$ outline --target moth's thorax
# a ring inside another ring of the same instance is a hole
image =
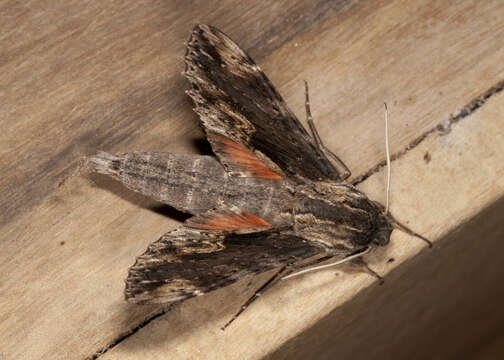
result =
[[[297,186],[296,191],[295,218],[297,231],[299,235],[309,240],[316,241],[328,248],[343,249],[358,249],[372,244],[379,245],[384,245],[388,243],[392,229],[392,226],[384,215],[379,206],[350,184],[346,183],[316,182],[309,185]]]

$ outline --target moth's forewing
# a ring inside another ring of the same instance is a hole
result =
[[[151,244],[146,252],[138,258],[134,266],[130,268],[126,284],[126,299],[139,304],[158,303],[167,303],[192,297],[226,286],[247,275],[260,273],[311,257],[321,252],[322,249],[300,238],[287,233],[277,232],[273,229],[249,234],[233,234],[223,231],[212,231],[189,229],[181,227],[164,235],[157,241]]]
[[[264,73],[242,49],[228,37],[216,28],[205,25],[196,25],[189,40],[185,58],[186,66],[184,74],[192,84],[191,89],[187,92],[196,104],[195,108],[205,129],[222,134],[253,152],[259,152],[270,160],[292,179],[327,180],[341,181],[338,172],[322,152],[315,145],[314,141],[291,111]],[[214,148],[216,155],[220,157],[219,149]]]

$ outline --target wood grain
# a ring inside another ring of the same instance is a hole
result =
[[[202,136],[184,90],[187,86],[182,77],[184,45],[195,22],[210,23],[220,28],[240,44],[265,71],[297,115],[304,119],[303,78],[310,82],[313,116],[326,145],[343,158],[357,177],[383,160],[383,101],[389,102],[392,152],[401,151],[425,132],[449,121],[450,116],[503,79],[504,3],[498,0],[479,2],[469,1],[311,1],[244,2],[144,1],[81,1],[24,3],[0,1],[0,166],[2,246],[0,257],[0,354],[8,359],[82,359],[114,345],[102,358],[260,358],[309,327],[373,282],[365,274],[343,274],[335,279],[333,271],[322,272],[288,282],[258,301],[224,334],[218,329],[261,281],[260,277],[248,288],[247,281],[188,302],[159,317],[122,341],[122,336],[137,328],[160,308],[129,305],[123,301],[124,280],[128,268],[148,244],[175,225],[172,212],[99,176],[72,177],[58,188],[58,181],[76,170],[80,157],[104,150],[109,152],[144,151],[198,152],[197,139]],[[477,112],[453,125],[452,133],[440,138],[437,131],[393,164],[392,209],[400,219],[435,240],[449,233],[503,195],[502,123],[503,93],[496,94]],[[381,274],[399,266],[422,249],[423,245],[396,233],[391,248],[372,261]],[[381,200],[383,176],[378,172],[361,186]],[[428,164],[423,160],[426,150],[432,155]],[[392,256],[398,261],[389,264],[382,260]]]

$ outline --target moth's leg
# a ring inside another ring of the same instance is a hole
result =
[[[259,297],[268,289],[270,288],[280,280],[282,280],[315,270],[340,264],[347,262],[351,262],[358,259],[361,259],[361,256],[369,251],[369,247],[355,254],[349,256],[337,262],[297,272],[294,271],[315,265],[329,260],[337,256],[333,254],[322,257],[306,263],[296,264],[289,264],[284,266],[267,281],[242,305],[240,309],[221,329],[224,330]],[[364,268],[372,275],[383,281],[383,278],[368,267],[366,263],[362,259],[362,264],[364,264]],[[355,263],[354,265],[363,266],[359,263]]]
[[[252,303],[259,297],[268,289],[270,288],[280,280],[285,279],[285,275],[293,272],[294,270],[306,267],[315,265],[322,262],[326,261],[334,257],[336,255],[328,255],[321,258],[306,263],[300,264],[288,264],[283,267],[276,273],[258,289],[256,291],[240,308],[240,310],[220,329],[224,330],[244,311],[248,308],[248,306]]]
[[[290,277],[296,276],[300,273],[295,273],[295,271],[308,267],[313,266],[318,264],[329,260],[335,257],[335,255],[328,255],[323,257],[322,257],[309,262],[299,264],[295,264],[290,267],[285,273],[282,278],[282,280],[284,280]]]
[[[241,313],[242,313],[259,297],[268,289],[278,282],[291,265],[292,264],[288,264],[284,266],[267,281],[258,289],[256,291],[240,308],[240,310],[220,329],[224,331]]]
[[[307,81],[304,81],[305,85],[305,97],[306,117],[312,136],[319,150],[321,150],[330,156],[337,164],[343,168],[344,172],[341,176],[343,180],[347,179],[351,174],[349,168],[345,165],[343,161],[326,147],[322,141],[318,133],[314,124],[310,109],[309,94],[308,86]]]
[[[357,252],[337,261],[333,263],[318,266],[314,267],[304,270],[293,273],[296,270],[306,267],[312,266],[317,264],[329,260],[337,255],[329,255],[315,260],[311,262],[295,265],[291,268],[292,270],[287,275],[283,276],[282,280],[283,280],[300,275],[306,273],[326,268],[338,265],[352,261],[359,258],[371,250],[369,246],[367,248],[360,250]]]
[[[369,267],[367,263],[363,260],[362,255],[368,251],[370,250],[366,249],[365,251],[349,256],[335,263],[325,265],[318,267],[307,269],[306,270],[293,273],[295,271],[307,267],[312,266],[325,261],[329,260],[336,255],[329,255],[315,260],[311,262],[300,264],[292,266],[286,274],[282,278],[282,280],[302,274],[323,268],[337,265],[348,262],[349,265],[360,267],[370,275],[377,278],[380,282],[381,285],[384,281],[383,278]]]
[[[404,232],[410,235],[418,238],[422,240],[427,243],[430,248],[433,246],[432,242],[421,235],[415,232],[395,219],[389,212],[386,216],[391,222],[393,226],[399,230]]]
[[[367,273],[372,276],[378,279],[380,284],[380,285],[384,283],[384,280],[382,276],[381,276],[369,267],[362,257],[358,257],[349,261],[349,264],[356,267],[359,267]]]

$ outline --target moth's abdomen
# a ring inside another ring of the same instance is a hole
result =
[[[116,156],[102,152],[89,159],[96,172],[108,175],[120,181],[127,187],[184,212],[196,215],[215,208],[223,202],[237,207],[260,217],[273,224],[284,224],[287,217],[291,221],[292,197],[286,188],[282,180],[273,180],[230,176],[216,158],[208,156],[152,152],[132,152]]]
[[[228,179],[223,167],[215,158],[207,156],[152,152],[132,152],[116,156],[102,152],[90,158],[90,162],[97,172],[111,176],[120,181],[127,187],[184,212],[196,214],[206,211],[214,207],[221,200],[225,192]]]
[[[283,225],[292,223],[293,196],[287,188],[284,180],[273,180],[242,177],[230,177],[223,195],[223,199],[228,203],[236,206],[241,209],[256,215],[272,224]]]

